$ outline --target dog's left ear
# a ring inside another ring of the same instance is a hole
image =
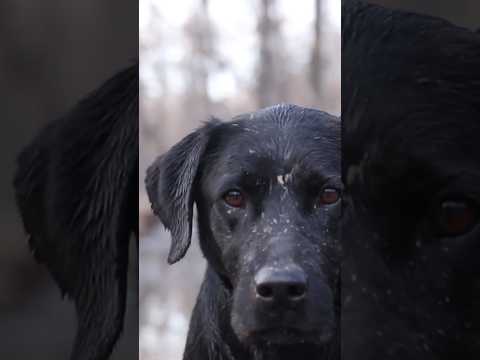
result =
[[[201,128],[188,135],[173,147],[165,154],[161,156],[148,168],[145,183],[152,209],[167,229],[171,232],[172,241],[168,261],[171,265],[183,258],[190,245],[192,230],[193,204],[194,200],[193,194],[200,162],[209,142],[213,128],[217,126],[219,121],[214,119]]]
[[[46,265],[62,292],[75,302],[77,317],[77,331],[71,360],[107,359],[122,331],[126,304],[128,255],[129,241],[132,234],[138,234],[138,65],[135,64],[117,74],[84,99],[66,115],[46,127],[20,154],[14,181],[16,199],[25,229],[29,236],[29,244],[37,260]]]

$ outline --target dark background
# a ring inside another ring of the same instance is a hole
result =
[[[38,129],[66,111],[80,99],[117,71],[132,63],[138,56],[138,2],[124,0],[90,0],[74,1],[52,0],[35,1],[17,0],[2,0],[0,4],[0,206],[0,359],[67,359],[70,351],[75,327],[74,311],[71,303],[63,300],[44,267],[35,263],[27,247],[25,237],[14,201],[12,182],[17,152],[36,134]],[[130,282],[129,314],[125,332],[113,359],[135,359],[138,353],[138,268],[133,266]]]
[[[409,10],[421,13],[442,17],[458,25],[472,28],[473,29],[480,29],[480,1],[476,0],[392,0],[372,0],[371,3],[375,3],[389,7]]]

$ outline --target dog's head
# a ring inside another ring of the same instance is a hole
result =
[[[342,166],[346,190],[343,217],[346,222],[342,238],[348,261],[342,267],[342,293],[345,297],[342,313],[346,359],[362,353],[352,342],[363,342],[361,349],[371,350],[372,354],[363,353],[366,359],[448,359],[452,358],[475,359],[480,356],[480,268],[478,260],[480,253],[480,108],[478,99],[480,95],[480,38],[470,31],[456,27],[443,20],[366,5],[350,8],[344,5],[342,71],[343,131]]]
[[[338,275],[337,223],[339,218],[341,193],[339,147],[340,125],[338,119],[323,112],[289,105],[281,105],[234,118],[230,123],[211,122],[185,138],[154,163],[148,171],[146,183],[153,209],[172,234],[172,245],[168,262],[176,262],[183,257],[190,243],[192,223],[193,203],[197,205],[201,247],[210,265],[220,277],[225,287],[231,294],[231,327],[242,343],[267,341],[284,345],[300,342],[323,343],[332,338],[336,325],[336,290]]]

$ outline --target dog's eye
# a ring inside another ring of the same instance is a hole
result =
[[[244,206],[245,204],[245,199],[242,193],[238,190],[229,190],[224,194],[223,199],[225,203],[232,207],[239,208]]]
[[[319,202],[324,205],[327,205],[335,203],[339,200],[340,196],[339,190],[334,188],[324,188],[320,193],[319,198]]]
[[[466,233],[472,229],[472,228],[478,220],[478,209],[473,205],[465,201],[456,201],[448,200],[441,203],[435,216],[437,231],[440,236],[458,236]]]

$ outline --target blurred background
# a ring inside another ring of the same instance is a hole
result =
[[[235,1],[213,0],[183,0],[172,2],[160,2],[152,0],[140,0],[140,163],[140,183],[142,185],[146,168],[154,159],[212,115],[227,120],[235,115],[283,102],[318,108],[336,115],[340,114],[340,74],[341,70],[340,35],[340,0],[253,0]],[[195,238],[184,260],[170,267],[166,261],[170,241],[169,236],[151,213],[144,189],[140,187],[140,359],[181,360],[191,311],[206,267]]]
[[[130,0],[84,0],[76,2],[59,0],[28,1],[2,0],[0,4],[0,107],[1,111],[0,132],[0,210],[2,215],[0,219],[1,238],[0,243],[0,359],[24,360],[65,360],[69,355],[76,326],[73,307],[69,301],[61,299],[60,292],[43,266],[36,263],[27,246],[26,239],[15,204],[12,184],[16,155],[33,138],[41,127],[63,114],[79,100],[116,72],[131,64],[138,55],[138,5]],[[125,332],[113,359],[122,360],[138,358],[138,326],[137,275],[136,267],[132,266],[130,281],[128,321]]]

